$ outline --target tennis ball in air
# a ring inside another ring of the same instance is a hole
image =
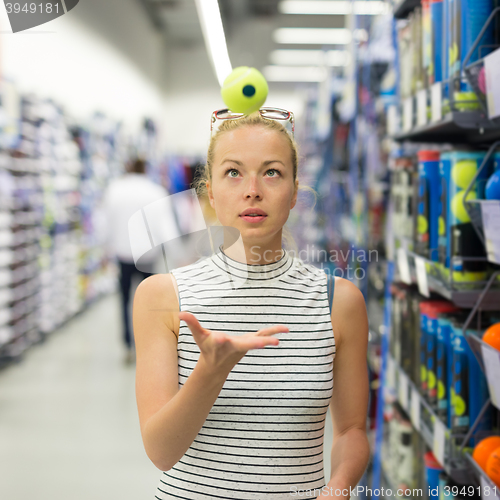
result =
[[[249,114],[259,109],[264,103],[268,94],[268,84],[264,77],[257,69],[245,66],[241,66],[234,69],[231,73],[225,80],[221,89],[221,94],[224,102],[231,111],[237,113]]]

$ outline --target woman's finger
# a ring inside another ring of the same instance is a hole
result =
[[[188,326],[192,333],[196,333],[200,335],[204,335],[204,336],[208,335],[207,331],[202,326],[197,319],[193,314],[185,311],[177,313],[179,314],[179,319],[186,322]]]
[[[255,335],[261,336],[265,336],[272,335],[276,333],[287,333],[289,332],[289,328],[284,325],[273,325],[273,326],[262,329],[255,333]]]
[[[269,345],[275,346],[279,345],[279,340],[275,337],[258,337],[255,336],[251,337],[237,337],[233,339],[233,343],[239,350],[243,351],[247,351],[251,349],[256,349],[265,347]]]

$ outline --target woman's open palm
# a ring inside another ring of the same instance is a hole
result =
[[[179,313],[179,319],[186,322],[200,350],[201,355],[210,367],[217,371],[229,373],[232,369],[245,355],[249,350],[263,348],[269,345],[279,345],[279,339],[271,336],[277,333],[290,331],[285,325],[275,325],[264,328],[256,332],[250,332],[240,336],[229,335],[223,332],[211,330],[203,328],[195,316],[191,313],[184,311]]]

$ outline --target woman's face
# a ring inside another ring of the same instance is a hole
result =
[[[209,200],[217,215],[218,219],[223,226],[233,227],[239,230],[245,241],[267,243],[279,236],[281,244],[281,231],[289,216],[290,210],[295,206],[298,192],[298,180],[293,181],[292,151],[285,137],[278,132],[256,125],[242,127],[224,134],[219,138],[214,150],[214,156],[212,168],[212,182],[207,182]],[[248,208],[259,208],[267,214],[262,220],[253,222],[242,218],[241,213]]]

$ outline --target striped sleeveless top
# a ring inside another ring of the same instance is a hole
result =
[[[327,277],[324,271],[302,261],[285,250],[281,260],[261,265],[241,263],[228,257],[220,247],[216,253],[193,264],[172,270],[178,286],[180,310],[193,313],[203,327],[237,336],[277,324],[285,324],[290,332],[274,334],[280,341],[279,345],[250,350],[234,367],[227,378],[204,424],[190,447],[173,468],[162,473],[155,495],[157,500],[171,499],[202,500],[212,499],[259,500],[296,498],[299,490],[312,490],[302,496],[317,497],[325,483],[323,453],[325,420],[333,389],[333,365],[336,351],[328,298]],[[178,343],[179,390],[191,373],[200,355],[199,349],[186,323],[180,320]]]

